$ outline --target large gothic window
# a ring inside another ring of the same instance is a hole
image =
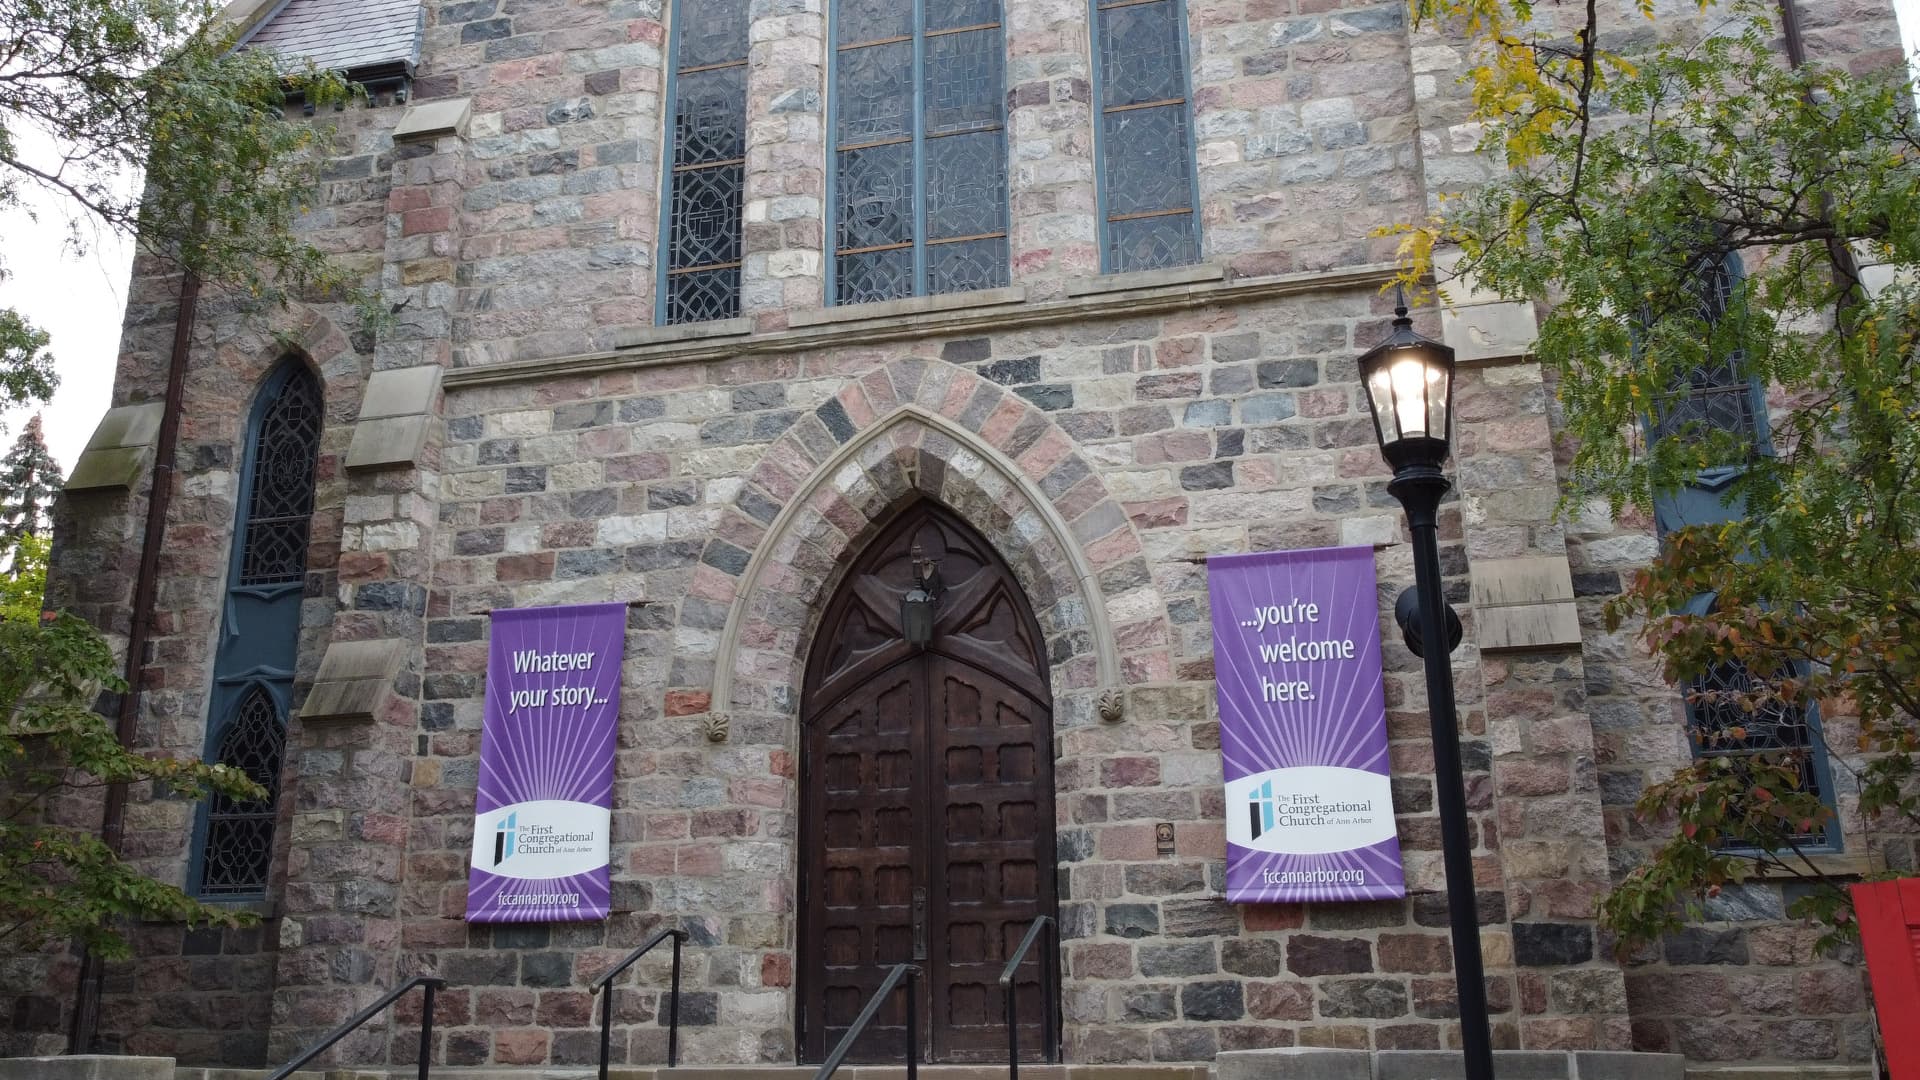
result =
[[[1008,282],[1004,53],[1000,0],[834,0],[834,33],[832,194],[833,298],[843,304],[998,287]]]
[[[1096,135],[1103,270],[1121,272],[1190,264],[1200,258],[1183,0],[1094,0],[1095,90],[1099,111]]]
[[[287,714],[298,640],[323,412],[320,384],[301,361],[289,357],[265,382],[250,413],[221,630],[215,653],[206,751],[208,760],[237,769],[267,790],[263,800],[239,800],[217,795],[201,806],[191,879],[199,895],[211,899],[245,899],[264,895],[272,862],[276,805],[285,747]]]
[[[669,114],[672,118],[672,161],[665,204],[666,259],[662,260],[661,317],[666,325],[732,318],[740,312],[748,41],[748,0],[675,0],[673,15]]]
[[[1761,443],[1766,437],[1763,391],[1745,371],[1744,357],[1737,349],[1710,350],[1703,361],[1679,377],[1655,417],[1656,438],[1712,431],[1736,435],[1751,443]],[[1694,268],[1688,283],[1690,298],[1701,324],[1712,329],[1729,316],[1741,270],[1737,256],[1729,254],[1702,259]]]

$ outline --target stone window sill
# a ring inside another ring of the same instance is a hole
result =
[[[832,324],[889,319],[924,313],[991,307],[1022,303],[1026,298],[1025,286],[1009,287],[905,298],[896,300],[833,306],[791,312],[789,318],[789,328],[795,329]]]
[[[1109,274],[1068,280],[1065,293],[1071,298],[1142,289],[1150,289],[1224,280],[1224,268],[1216,265],[1198,264],[1169,268]]]
[[[203,898],[202,902],[211,907],[234,913],[251,913],[263,920],[270,920],[278,916],[278,906],[275,900],[265,898],[235,899]],[[171,923],[175,920],[142,920],[151,923]]]
[[[727,319],[641,328],[624,333],[613,343],[616,349],[626,349],[667,343],[696,341],[705,339],[749,335],[754,330],[754,320],[747,316]]]
[[[1860,878],[1885,871],[1885,860],[1876,852],[1829,852],[1809,852],[1804,858],[1790,855],[1783,859],[1795,873],[1805,871],[1810,863],[1815,872],[1830,878]],[[1787,874],[1768,874],[1767,880],[1785,881]]]

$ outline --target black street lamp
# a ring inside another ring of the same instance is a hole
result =
[[[1459,623],[1444,600],[1437,544],[1437,508],[1452,485],[1440,468],[1449,454],[1455,350],[1415,333],[1401,294],[1391,335],[1358,359],[1360,378],[1367,392],[1383,457],[1395,470],[1388,491],[1403,504],[1410,526],[1414,560],[1418,631],[1406,626],[1408,643],[1424,661],[1433,738],[1436,796],[1439,809],[1466,1080],[1493,1080],[1491,1041],[1480,942],[1478,912],[1450,653],[1460,639]],[[1403,625],[1410,621],[1406,596],[1396,606]]]

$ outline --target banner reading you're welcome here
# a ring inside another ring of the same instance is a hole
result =
[[[1223,770],[1226,790],[1227,894],[1231,902],[1357,901],[1406,895],[1392,806],[1381,668],[1376,580],[1371,547],[1344,547],[1212,557],[1208,562]]]
[[[610,805],[627,605],[608,603],[493,612],[467,913],[470,922],[538,922],[599,920],[607,917],[610,905]]]

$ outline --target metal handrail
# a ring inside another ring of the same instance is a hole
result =
[[[283,1080],[385,1009],[399,998],[417,986],[425,988],[418,1065],[418,1080],[428,1080],[430,1064],[434,1003],[437,992],[447,987],[446,979],[421,974],[390,991],[329,1033],[300,1055],[271,1074],[266,1080]]]
[[[814,1080],[828,1080],[839,1067],[857,1039],[864,1031],[888,996],[896,989],[903,978],[906,982],[907,998],[906,1024],[907,1046],[907,1080],[917,1080],[917,1067],[919,1055],[917,1010],[918,1006],[917,983],[921,968],[909,963],[899,963],[894,966],[840,1041],[814,1076]]]
[[[1044,1019],[1043,1031],[1045,1060],[1051,1063],[1059,1062],[1058,1026],[1055,1015],[1057,1003],[1053,995],[1047,992],[1054,984],[1054,967],[1058,946],[1058,930],[1056,920],[1051,916],[1043,915],[1036,918],[1003,969],[999,979],[1006,1003],[1009,1055],[1009,1080],[1018,1080],[1019,1071],[1018,1027],[1015,974],[1035,942],[1044,931],[1051,931],[1049,946],[1041,952]]]
[[[681,945],[689,936],[685,929],[665,928],[658,931],[590,985],[589,994],[597,994],[604,988],[606,992],[602,999],[602,1026],[598,1080],[607,1080],[610,1054],[610,1030],[613,1001],[612,981],[662,941],[669,939],[673,940],[671,982],[668,1003],[669,1016],[668,1067],[677,1065],[678,1002],[681,978]]]

